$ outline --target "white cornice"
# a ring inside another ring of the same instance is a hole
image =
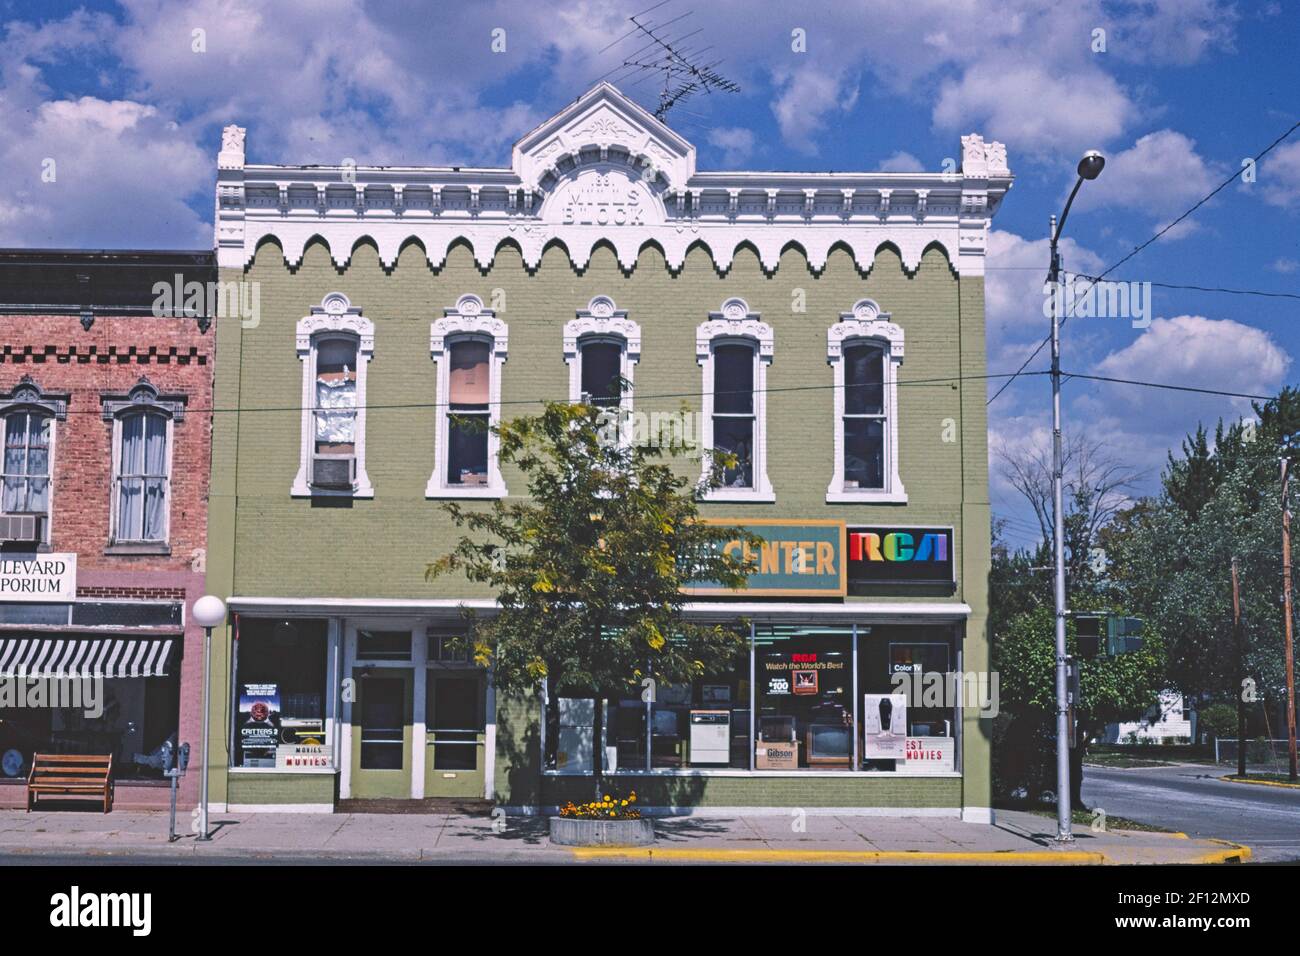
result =
[[[788,245],[801,249],[814,272],[823,269],[832,246],[845,244],[860,269],[868,270],[881,246],[895,246],[909,272],[916,269],[926,248],[938,245],[959,275],[981,275],[989,221],[1012,183],[1004,147],[973,134],[962,137],[962,166],[955,171],[928,173],[695,171],[695,147],[608,84],[601,83],[517,142],[510,168],[299,166],[245,164],[243,129],[229,126],[219,155],[215,226],[219,265],[229,268],[246,268],[263,240],[275,239],[289,265],[297,265],[312,238],[324,240],[336,265],[345,266],[359,241],[373,242],[384,265],[391,268],[405,243],[418,242],[432,268],[442,267],[452,243],[466,241],[480,267],[489,267],[503,243],[519,246],[526,267],[536,269],[548,244],[560,243],[576,269],[585,269],[597,243],[612,243],[622,268],[631,270],[645,245],[658,245],[672,270],[680,269],[690,246],[702,245],[719,271],[728,270],[740,245],[753,244],[766,271],[774,271]]]

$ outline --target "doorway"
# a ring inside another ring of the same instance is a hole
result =
[[[429,797],[482,797],[484,793],[486,760],[491,758],[485,751],[485,678],[481,670],[462,668],[444,668],[433,666],[426,670],[425,719],[426,734],[425,795]]]
[[[352,709],[352,720],[351,787],[353,796],[359,798],[408,798],[411,794],[413,722],[413,701],[412,672],[408,669],[386,668],[357,668],[352,671],[356,695]]]

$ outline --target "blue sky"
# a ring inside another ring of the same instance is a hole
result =
[[[994,373],[1017,369],[1046,332],[1041,290],[1048,216],[1062,206],[1081,150],[1098,147],[1109,157],[1104,175],[1086,186],[1070,217],[1065,246],[1066,268],[1096,274],[1176,217],[1300,119],[1300,11],[1295,4],[1170,0],[1056,3],[1049,0],[755,3],[670,1],[651,20],[685,14],[742,92],[693,98],[671,123],[698,147],[700,168],[940,170],[967,131],[1004,141],[1017,182],[996,219],[988,264],[989,368]],[[251,161],[507,165],[512,141],[618,65],[630,43],[604,50],[651,1],[581,0],[559,4],[498,0],[464,5],[350,0],[69,3],[0,1],[0,246],[203,248],[211,244],[212,186],[221,125],[247,125]],[[1149,327],[1121,318],[1077,318],[1065,327],[1064,366],[1071,371],[1265,394],[1296,380],[1300,300],[1154,288]],[[1113,275],[1121,279],[1300,294],[1300,135],[1298,131],[1257,166],[1255,183],[1236,183]],[[1151,490],[1168,450],[1196,421],[1248,414],[1249,402],[1075,380],[1066,384],[1066,421],[1144,477],[1135,491]],[[991,443],[1021,457],[1043,447],[1048,435],[1047,381],[1035,376],[1015,383],[991,407]],[[1033,537],[1032,521],[1007,485],[994,456],[993,506],[1011,517],[1013,542]],[[624,91],[653,106],[656,83],[648,81]],[[505,52],[490,52],[494,29],[505,30]],[[792,50],[795,29],[806,31],[806,52]],[[41,179],[47,158],[56,161],[55,182]]]

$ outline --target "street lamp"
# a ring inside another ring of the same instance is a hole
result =
[[[210,840],[208,825],[209,742],[210,738],[210,704],[209,695],[211,668],[211,644],[213,628],[225,623],[227,612],[226,605],[221,599],[212,595],[206,595],[199,598],[194,605],[192,615],[195,622],[205,629],[202,754],[200,814],[200,833],[197,839],[205,842]]]
[[[1053,499],[1055,638],[1055,676],[1057,719],[1057,773],[1058,843],[1073,843],[1069,758],[1071,726],[1067,684],[1066,605],[1064,560],[1063,481],[1061,412],[1060,325],[1058,286],[1060,274],[1059,238],[1072,204],[1084,180],[1096,180],[1106,163],[1100,151],[1090,150],[1084,153],[1077,166],[1078,177],[1058,222],[1054,215],[1050,221],[1050,252],[1049,291],[1052,308],[1051,346],[1051,373],[1053,412]]]

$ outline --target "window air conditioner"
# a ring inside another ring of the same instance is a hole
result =
[[[352,456],[314,456],[313,460],[311,485],[316,488],[336,490],[351,490],[355,487],[356,469],[356,459]]]
[[[43,540],[42,527],[42,521],[45,515],[31,514],[0,515],[0,542],[34,542],[38,543]]]

